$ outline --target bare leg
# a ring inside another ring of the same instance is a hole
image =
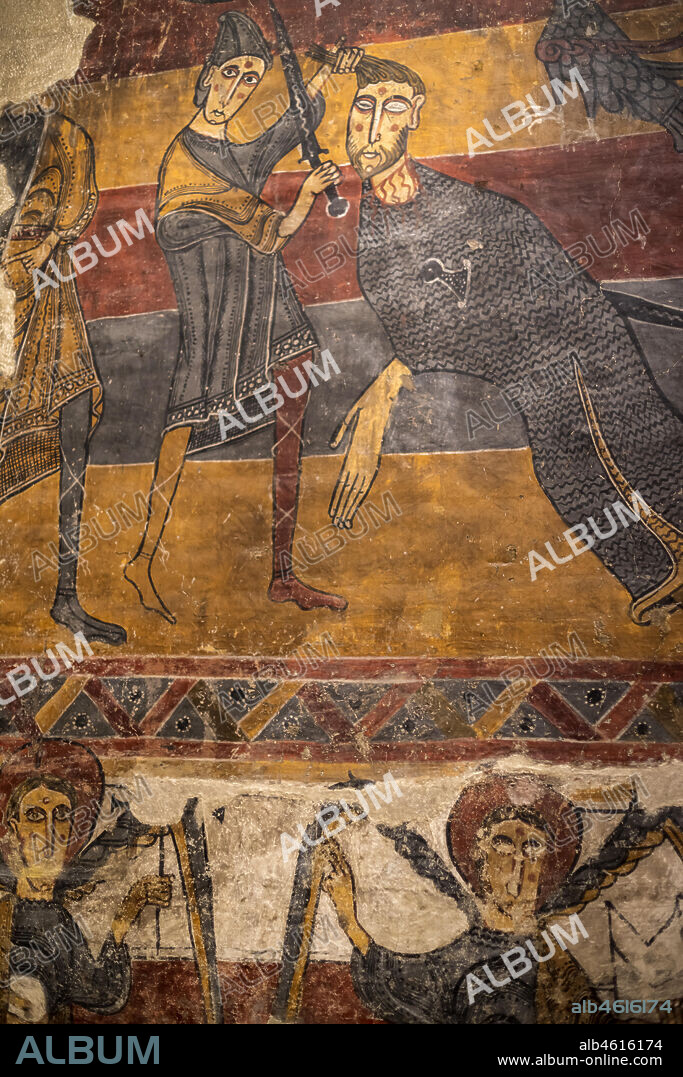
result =
[[[157,613],[173,624],[177,621],[159,595],[152,578],[152,563],[171,512],[172,503],[178,487],[192,428],[187,426],[174,428],[166,433],[162,441],[149,494],[147,520],[144,534],[137,552],[124,571],[125,578],[136,590],[144,608]]]
[[[82,607],[77,595],[77,577],[80,546],[80,532],[90,431],[91,393],[83,393],[62,408],[60,414],[60,445],[61,461],[59,503],[59,567],[57,591],[51,613],[53,620],[75,632],[82,632],[88,641],[99,641],[113,645],[122,645],[127,639],[125,629],[116,624],[101,621],[88,615]]]
[[[304,415],[310,392],[310,384],[302,363],[311,357],[310,352],[295,358],[275,371],[279,379],[286,378],[286,382],[292,393],[302,393],[293,400],[282,391],[285,401],[276,412],[273,482],[273,573],[267,596],[274,602],[294,601],[301,609],[308,610],[321,607],[339,610],[346,609],[347,601],[342,597],[312,588],[297,578],[292,567],[293,542],[296,524],[303,432]],[[306,383],[305,393],[300,391]]]

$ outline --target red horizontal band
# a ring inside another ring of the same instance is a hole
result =
[[[280,679],[320,681],[378,681],[388,684],[408,684],[416,680],[438,679],[499,678],[512,668],[538,661],[538,656],[477,657],[455,658],[433,657],[328,657],[302,669],[300,658],[271,656],[251,657],[222,655],[197,657],[154,655],[127,655],[122,657],[88,657],[79,664],[79,675],[102,678],[135,677],[190,678],[183,691],[188,691],[192,681],[201,678],[255,678],[276,667]],[[570,666],[545,680],[595,680],[616,679],[630,682],[643,681],[653,684],[683,682],[683,662],[671,660],[651,661],[637,659],[574,657]],[[30,656],[1,656],[0,675],[4,675]]]
[[[159,737],[113,737],[109,738],[88,738],[88,745],[98,757],[138,760],[160,758],[166,759],[224,761],[243,765],[301,760],[308,763],[357,764],[466,762],[510,757],[511,746],[531,760],[553,764],[578,764],[635,766],[639,764],[683,760],[683,746],[671,743],[616,742],[511,738],[489,739],[472,738],[436,741],[423,740],[399,743],[373,743],[363,754],[352,744],[324,744],[302,741],[264,741],[236,744],[232,742],[177,740]],[[19,749],[27,738],[5,735],[0,740],[0,748],[5,757]]]
[[[589,271],[599,280],[660,279],[681,275],[677,252],[683,227],[683,208],[677,196],[683,177],[683,158],[675,153],[666,134],[651,134],[560,147],[438,158],[426,163],[442,172],[519,199],[537,214],[565,247],[584,241],[591,234],[600,249],[607,250],[607,240],[601,229],[617,219],[629,228],[633,211],[638,209],[649,231],[644,240],[616,244],[616,250],[604,259],[597,256]],[[359,298],[355,259],[360,181],[349,166],[343,169],[342,193],[353,203],[347,216],[341,220],[326,216],[323,198],[318,200],[306,224],[285,248],[284,257],[304,305]],[[175,309],[177,304],[165,259],[154,237],[147,235],[108,259],[100,256],[98,264],[78,277],[78,288],[87,320]],[[133,224],[139,207],[153,220],[155,189],[154,185],[103,190],[95,219],[83,239],[90,240],[95,232],[106,251],[113,248],[107,228],[122,219]],[[305,174],[281,172],[271,176],[263,196],[279,208],[290,207]]]

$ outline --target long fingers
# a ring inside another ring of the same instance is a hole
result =
[[[314,192],[319,193],[333,184],[341,182],[342,176],[341,172],[334,162],[329,161],[317,167],[311,175],[312,179]]]
[[[376,471],[372,476],[365,476],[361,484],[353,493],[347,504],[343,513],[341,521],[338,526],[350,529],[353,525],[354,518],[358,510],[361,506],[373,483],[377,473]]]
[[[145,890],[147,903],[163,907],[169,907],[172,895],[172,884],[170,876],[161,876],[159,877],[148,877],[145,881]]]
[[[341,178],[341,173],[336,164],[332,161],[327,161],[315,170],[315,175],[323,179],[332,179],[337,180]]]
[[[330,506],[329,514],[336,526],[340,528],[351,528],[356,514],[370,490],[379,469],[379,464],[372,475],[365,471],[350,473],[347,468],[342,469]]]
[[[351,50],[353,54],[349,67],[349,71],[351,72],[355,71],[358,65],[363,58],[365,54],[365,50],[362,48],[354,48]]]
[[[348,49],[339,48],[336,53],[335,63],[333,69],[333,73],[344,73],[346,67],[348,63]]]
[[[334,518],[334,523],[339,527],[343,527],[346,516],[346,511],[349,500],[357,489],[362,485],[363,479],[361,475],[356,473],[350,482],[346,484],[341,496],[338,501],[337,508]]]
[[[340,184],[342,177],[341,171],[335,166],[323,175],[324,187],[327,188],[335,184]]]
[[[334,521],[338,515],[339,506],[342,498],[345,494],[351,482],[351,476],[345,463],[341,468],[337,482],[333,491],[328,512],[329,515]]]
[[[364,50],[361,48],[351,47],[349,48],[340,48],[337,52],[333,72],[343,74],[353,72],[364,55]]]

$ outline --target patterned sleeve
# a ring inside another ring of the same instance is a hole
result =
[[[99,195],[95,177],[95,155],[91,137],[80,126],[65,118],[60,118],[60,122],[55,125],[52,136],[60,151],[60,155],[70,162],[65,174],[58,205],[55,226],[65,240],[75,239],[82,234],[94,217]]]
[[[392,1023],[421,1024],[438,1023],[442,1011],[443,993],[438,975],[434,975],[429,954],[401,954],[371,942],[365,955],[355,948],[351,960],[351,973],[355,989],[361,1001],[375,1016]]]
[[[94,959],[87,944],[84,939],[72,950],[70,994],[70,1001],[96,1013],[107,1014],[118,1013],[125,1005],[129,996],[131,984],[131,964],[129,950],[125,943],[118,945],[111,934],[105,940],[98,958]]]

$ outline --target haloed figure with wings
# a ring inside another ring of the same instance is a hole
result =
[[[131,986],[131,957],[124,938],[144,906],[166,907],[171,901],[171,879],[149,875],[135,882],[119,905],[99,955],[95,958],[82,932],[65,905],[67,898],[75,899],[93,889],[92,876],[114,850],[155,841],[156,832],[138,823],[125,807],[113,827],[91,840],[101,811],[105,778],[97,758],[83,745],[53,738],[22,746],[0,769],[0,1024],[71,1023],[71,1007],[76,1004],[98,1014],[114,1014],[126,1006]]]
[[[438,892],[454,900],[469,924],[452,942],[424,953],[400,953],[376,942],[358,917],[355,876],[338,840],[334,836],[300,853],[290,909],[303,908],[304,887],[314,883],[331,897],[340,924],[352,944],[351,975],[359,999],[377,1017],[393,1023],[460,1024],[602,1023],[598,991],[581,964],[580,953],[556,944],[552,926],[562,917],[575,915],[668,839],[683,858],[683,817],[679,808],[665,807],[649,812],[639,807],[635,790],[629,789],[630,805],[597,854],[580,864],[584,830],[582,809],[544,782],[529,774],[489,776],[464,789],[451,809],[445,831],[452,867],[416,832],[403,825],[377,824],[377,829],[408,862],[415,873],[430,882]],[[278,1017],[294,1021],[301,987],[293,980],[286,1000],[280,991]],[[530,955],[521,974],[512,975],[504,959],[514,951]]]

